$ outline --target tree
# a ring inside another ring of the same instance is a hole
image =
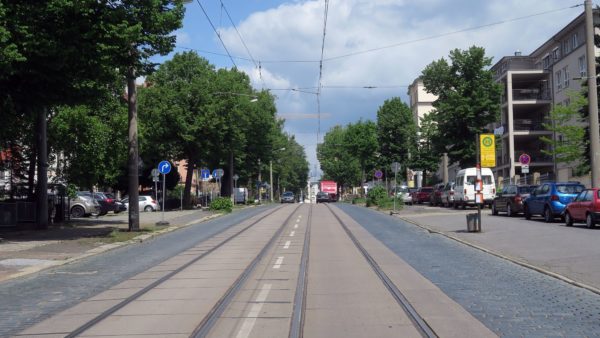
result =
[[[381,163],[385,168],[389,168],[392,162],[398,162],[403,164],[407,164],[410,154],[415,152],[414,145],[416,137],[416,128],[410,108],[397,97],[385,101],[379,109],[377,113],[377,138],[379,146],[379,151],[382,160]]]
[[[493,74],[488,68],[491,64],[492,59],[485,56],[484,48],[474,46],[465,51],[457,49],[451,51],[449,55],[450,63],[443,58],[433,62],[426,67],[422,74],[423,82],[427,91],[438,96],[437,100],[433,104],[436,110],[435,121],[437,123],[440,136],[439,140],[443,140],[443,144],[435,144],[434,147],[438,152],[449,144],[448,155],[451,162],[459,161],[462,167],[473,166],[476,162],[476,135],[485,131],[488,124],[498,120],[500,105],[501,86],[493,80]]]
[[[578,167],[575,172],[581,172],[590,166],[584,161],[580,161],[585,157],[585,153],[589,139],[585,137],[585,120],[583,119],[580,111],[583,106],[587,105],[587,101],[580,93],[572,92],[567,93],[570,100],[569,105],[555,105],[550,112],[550,117],[551,123],[543,123],[544,128],[555,133],[560,139],[541,136],[541,141],[553,147],[550,151],[542,149],[543,154],[554,155],[556,162],[563,163],[578,163]]]
[[[150,75],[147,79],[149,87],[140,89],[141,122],[143,153],[143,157],[152,163],[158,163],[160,157],[177,160],[182,159],[187,160],[187,172],[184,193],[184,208],[191,208],[191,189],[194,166],[198,164],[200,160],[207,158],[212,144],[217,142],[213,136],[217,128],[217,120],[219,116],[212,107],[213,103],[213,98],[211,94],[215,77],[214,67],[194,52],[176,53],[173,58],[163,63],[154,74]]]
[[[378,160],[378,155],[377,150],[379,149],[377,141],[377,125],[372,121],[360,121],[353,124],[349,124],[346,131],[344,144],[347,146],[347,150],[355,156],[359,163],[361,170],[361,178],[362,182],[366,182],[366,174],[374,170]]]
[[[358,158],[353,155],[348,149],[346,142],[346,135],[347,129],[338,125],[329,130],[324,136],[324,141],[317,146],[317,155],[323,175],[324,179],[336,181],[338,185],[338,189],[350,185],[358,185],[361,183],[362,175],[360,164]]]
[[[308,163],[304,149],[300,144],[298,144],[293,135],[284,134],[285,145],[283,149],[279,155],[280,159],[274,163],[274,172],[279,176],[278,185],[287,191],[292,191],[296,194],[299,194],[306,186],[308,179],[309,163]]]

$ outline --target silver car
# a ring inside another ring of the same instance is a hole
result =
[[[159,208],[158,204],[156,200],[150,196],[139,196],[138,198],[139,204],[139,208],[140,212],[142,210],[146,212],[151,212],[159,210]],[[130,198],[126,197],[120,201],[124,204],[125,204],[126,208],[129,209],[129,199]]]
[[[71,217],[77,218],[92,215],[98,215],[100,212],[100,204],[91,195],[86,192],[77,192],[76,197],[69,200],[70,204],[70,211]]]
[[[454,206],[454,189],[455,183],[453,182],[448,182],[444,187],[441,194],[441,202],[444,207],[447,207]]]
[[[402,199],[404,204],[407,205],[412,205],[413,203],[412,195],[411,195],[407,186],[398,186],[396,195],[397,197]]]

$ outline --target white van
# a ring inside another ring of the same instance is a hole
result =
[[[463,209],[468,205],[473,206],[475,205],[475,193],[476,171],[476,167],[468,168],[458,171],[455,181],[454,194],[454,209],[461,205]],[[483,192],[482,190],[485,205],[491,206],[496,193],[494,176],[490,168],[482,168],[481,171],[483,187]]]

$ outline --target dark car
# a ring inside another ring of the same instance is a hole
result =
[[[528,198],[524,201],[523,210],[526,219],[531,219],[532,215],[542,215],[545,222],[552,222],[554,218],[562,216],[567,204],[571,202],[579,193],[585,189],[583,185],[577,182],[553,182],[549,183],[544,183],[533,190]]]
[[[423,204],[425,202],[429,202],[430,195],[433,191],[433,187],[420,187],[422,188],[418,188],[415,192],[414,191],[412,197],[413,203],[419,204]]]
[[[120,200],[119,202],[114,195],[115,194],[109,193],[103,193],[107,196],[106,197],[114,201],[115,203],[115,210],[113,210],[115,214],[122,212],[127,210],[127,208],[124,203],[123,204]]]
[[[500,212],[506,212],[507,217],[510,217],[523,212],[523,201],[530,196],[531,191],[538,187],[535,185],[507,185],[499,192],[498,192],[492,203],[492,214],[496,215]]]
[[[443,183],[439,183],[435,185],[434,184],[433,190],[430,194],[429,202],[431,206],[443,205],[442,204],[442,194],[445,184]]]
[[[290,191],[287,191],[283,193],[281,197],[281,203],[295,203],[295,198],[294,193]]]
[[[592,228],[600,221],[600,189],[595,188],[593,189],[587,189],[578,194],[573,201],[567,205],[565,212],[565,226],[572,226],[574,222],[585,222],[587,227]]]
[[[316,196],[316,201],[317,203],[330,202],[330,197],[328,193],[324,192],[318,192]]]

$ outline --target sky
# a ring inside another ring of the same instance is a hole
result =
[[[285,119],[285,131],[293,135],[305,149],[310,165],[310,176],[320,176],[315,146],[331,127],[366,120],[376,120],[376,112],[386,99],[397,97],[408,103],[407,88],[427,65],[436,60],[447,57],[452,48],[466,49],[473,45],[484,47],[493,64],[503,56],[512,55],[518,50],[526,56],[584,11],[583,6],[572,8],[584,1],[558,0],[342,0],[279,0],[194,0],[187,4],[183,27],[176,32],[177,41],[174,53],[192,49],[219,68],[230,68],[235,66],[249,75],[256,90],[267,89],[276,96],[278,116]],[[316,93],[320,82],[322,86],[318,99]],[[326,29],[324,30],[326,3],[327,9]],[[158,58],[164,61],[172,56]],[[321,54],[324,59],[320,68]]]

